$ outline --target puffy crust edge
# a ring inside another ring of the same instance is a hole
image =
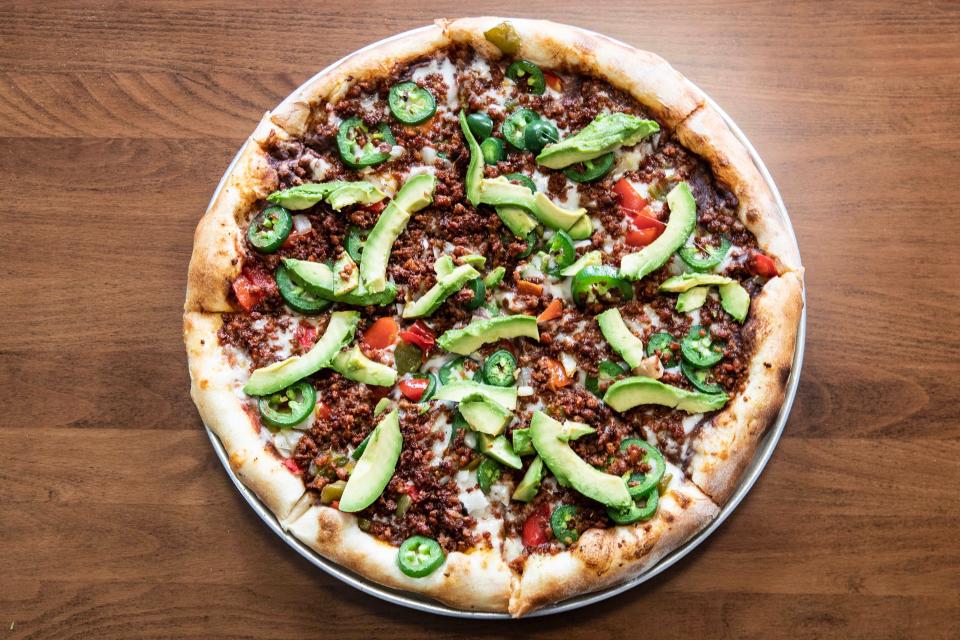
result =
[[[278,180],[275,170],[270,166],[261,144],[271,135],[285,135],[273,126],[265,115],[258,126],[242,147],[232,171],[226,176],[224,185],[201,219],[195,231],[193,248],[188,270],[185,311],[229,312],[236,310],[228,295],[232,281],[240,274],[243,249],[243,229],[253,205],[277,188]]]
[[[680,487],[671,489],[662,497],[657,516],[651,521],[630,526],[588,530],[570,550],[554,555],[535,555],[528,558],[523,573],[515,582],[509,608],[511,615],[521,616],[541,607],[578,595],[602,589],[636,576],[655,564],[658,560],[682,544],[719,514],[719,508],[697,488],[685,481]]]
[[[397,548],[360,531],[355,517],[324,506],[314,505],[286,525],[291,533],[322,556],[383,585],[429,596],[449,606],[465,610],[496,612],[505,612],[509,601],[512,575],[497,549],[478,549],[466,553],[456,552],[449,554],[440,569],[423,578],[410,578],[400,571],[396,563]]]
[[[233,390],[238,382],[237,369],[229,363],[225,353],[218,343],[216,336],[223,319],[217,314],[189,312],[184,315],[184,338],[187,350],[191,385],[191,395],[204,422],[220,439],[228,454],[231,467],[243,484],[252,490],[280,520],[289,515],[306,491],[300,477],[291,472],[274,453],[266,449],[258,434],[259,422],[249,413]]]
[[[739,200],[738,217],[757,239],[759,246],[778,262],[779,271],[797,270],[802,268],[800,256],[785,216],[781,211],[771,190],[757,168],[744,145],[737,139],[715,108],[707,103],[676,128],[676,135],[684,146],[709,162],[716,179],[732,191]]]
[[[689,81],[659,56],[615,41],[605,36],[574,27],[543,20],[508,18],[519,34],[521,41],[519,56],[545,66],[563,64],[606,79],[614,86],[632,95],[670,128],[675,127],[704,103],[704,95]],[[453,42],[467,43],[491,58],[501,57],[501,52],[484,37],[484,32],[506,19],[498,17],[477,17],[440,22]]]
[[[802,272],[788,272],[767,282],[760,294],[753,301],[749,319],[745,327],[746,337],[754,342],[754,353],[749,365],[747,385],[714,419],[701,427],[691,444],[694,453],[686,470],[690,478],[720,505],[724,504],[736,487],[742,472],[752,458],[761,439],[776,418],[783,403],[793,359],[803,306],[802,289]]]

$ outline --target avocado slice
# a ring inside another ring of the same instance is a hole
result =
[[[588,266],[596,266],[602,264],[602,252],[598,250],[594,250],[586,253],[569,266],[560,271],[560,276],[569,277],[575,276],[579,271]]]
[[[253,372],[243,389],[248,395],[261,396],[276,392],[285,388],[328,365],[343,346],[352,340],[360,317],[359,312],[353,311],[332,312],[325,332],[308,353],[301,356],[294,356],[258,369]]]
[[[567,231],[573,240],[581,240],[588,239],[593,233],[593,222],[589,215],[584,215],[571,227]]]
[[[660,130],[659,126],[655,121],[643,119],[633,115],[618,112],[598,115],[594,120],[578,133],[559,142],[546,145],[536,159],[538,163],[549,168],[561,169],[576,163],[594,159],[620,147],[634,145],[647,136]]]
[[[678,296],[676,304],[676,310],[680,312],[688,312],[701,308],[705,302],[709,291],[709,286],[697,286],[683,292]]]
[[[437,344],[446,350],[462,355],[469,355],[483,345],[490,342],[517,337],[528,337],[539,341],[539,332],[535,316],[524,315],[512,315],[474,321],[462,329],[453,329],[445,332],[437,339]]]
[[[419,174],[408,179],[382,213],[367,238],[360,262],[360,277],[366,290],[372,293],[379,293],[386,289],[386,270],[393,244],[406,227],[412,213],[418,211],[432,203],[436,182],[435,177],[430,174]]]
[[[481,433],[477,434],[479,452],[507,466],[518,470],[522,468],[522,460],[513,450],[509,442],[505,436],[501,435],[494,437]]]
[[[359,284],[359,270],[356,264],[350,255],[344,250],[334,264],[333,271],[333,290],[334,296],[342,296],[356,289]]]
[[[543,473],[543,460],[537,455],[533,460],[512,495],[512,499],[521,502],[529,502],[536,496],[539,491]]]
[[[701,273],[684,273],[665,280],[660,286],[658,290],[666,292],[685,292],[695,287],[715,285],[722,285],[734,282],[731,278],[715,274]]]
[[[447,401],[460,402],[466,398],[476,395],[481,395],[511,411],[515,410],[517,405],[517,392],[516,387],[501,387],[470,381],[452,381],[442,385],[436,392],[433,399]]]
[[[584,423],[568,420],[563,423],[561,430],[557,437],[562,441],[567,442],[578,439],[583,436],[595,433],[595,429]]]
[[[529,428],[517,428],[512,431],[511,435],[513,448],[516,453],[521,456],[533,454],[535,453],[532,443]]]
[[[467,198],[472,205],[477,206],[480,204],[480,184],[483,178],[483,170],[484,162],[480,146],[469,127],[467,123],[465,112],[462,109],[459,114],[459,123],[466,140],[470,154],[470,158],[465,180],[465,188]]]
[[[300,185],[284,190],[271,193],[267,198],[269,202],[280,205],[290,210],[303,210],[313,206],[322,200],[326,200],[335,210],[340,211],[343,207],[353,204],[373,204],[387,197],[375,184],[363,181],[332,181],[321,183],[309,183]]]
[[[623,412],[641,404],[655,404],[679,409],[688,413],[700,413],[718,410],[726,404],[729,398],[725,393],[709,394],[689,391],[662,383],[652,378],[640,376],[635,376],[618,381],[609,387],[602,400],[616,411]]]
[[[518,238],[525,239],[537,226],[537,220],[524,209],[516,206],[501,205],[494,208],[496,212],[506,227]]]
[[[595,317],[604,337],[614,350],[620,354],[631,368],[639,367],[645,356],[643,343],[636,335],[632,333],[623,320],[619,310],[615,308],[611,308]]]
[[[554,203],[551,199],[541,192],[531,193],[527,187],[509,182],[503,175],[493,179],[482,179],[479,188],[479,199],[480,203],[501,207],[505,206],[520,208],[530,212],[545,226],[555,229],[568,230],[578,224],[586,215],[586,209],[582,208],[571,210],[565,209]],[[582,236],[582,230],[578,229],[577,234]]]
[[[366,384],[377,386],[393,386],[397,378],[397,372],[393,368],[374,361],[365,356],[356,344],[352,349],[342,351],[333,358],[330,367],[348,379]]]
[[[513,418],[513,414],[503,406],[480,393],[476,393],[464,397],[460,402],[458,408],[460,413],[474,431],[493,436],[500,435]]]
[[[621,259],[620,272],[623,277],[633,280],[639,280],[660,267],[668,261],[674,252],[684,244],[696,225],[696,204],[687,182],[681,182],[667,194],[667,202],[670,208],[670,216],[665,230],[656,240],[638,252],[627,254]]]
[[[438,278],[436,284],[416,301],[405,305],[402,316],[406,318],[418,318],[430,315],[438,309],[447,298],[457,292],[469,281],[480,277],[480,273],[475,268],[468,264],[464,264]]]
[[[437,278],[441,278],[452,272],[455,267],[453,260],[449,255],[444,255],[435,260],[434,269]]]
[[[332,181],[323,183],[306,183],[284,190],[273,192],[267,196],[267,200],[273,204],[277,204],[289,210],[300,210],[307,209],[324,199],[332,192],[350,183],[346,181]]]
[[[334,293],[334,272],[328,265],[321,263],[296,259],[284,258],[283,262],[297,283],[316,295],[328,300],[357,306],[382,305],[390,304],[396,297],[396,286],[389,282],[384,290],[378,293],[371,293],[366,290],[361,280],[355,289],[347,293],[338,295]]]
[[[461,264],[467,264],[472,266],[476,268],[484,268],[486,264],[486,257],[478,254],[468,254],[459,258]]]
[[[564,425],[538,410],[533,415],[530,428],[534,447],[546,465],[561,483],[565,482],[583,495],[614,508],[625,509],[633,503],[623,478],[602,472],[590,465],[576,454],[567,443],[560,439]]]
[[[360,511],[372,504],[382,493],[393,475],[401,452],[403,440],[399,425],[398,411],[394,409],[383,418],[371,434],[364,450],[345,485],[339,504],[339,510],[348,513]]]
[[[339,211],[348,205],[359,204],[367,205],[376,203],[386,198],[386,194],[375,185],[364,181],[346,183],[331,192],[326,198],[327,203],[335,210]]]
[[[748,312],[750,304],[750,297],[748,292],[737,282],[733,282],[718,286],[721,299],[721,304],[724,310],[740,323],[744,322]]]

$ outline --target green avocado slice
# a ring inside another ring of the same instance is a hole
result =
[[[709,291],[709,286],[697,286],[683,292],[678,296],[675,309],[679,312],[688,312],[701,308],[705,302]]]
[[[731,315],[736,320],[741,323],[746,319],[750,304],[750,297],[748,292],[737,282],[733,282],[718,286],[721,299],[721,304],[725,311]]]
[[[595,433],[595,429],[584,423],[568,420],[563,423],[562,428],[557,437],[562,441],[567,442],[578,439],[583,436]]]
[[[643,343],[636,335],[632,333],[623,320],[619,310],[615,308],[611,308],[595,317],[604,337],[614,350],[620,354],[632,369],[640,366],[645,356]]]
[[[714,274],[700,273],[684,273],[665,280],[660,286],[658,290],[666,292],[685,292],[695,287],[715,285],[722,285],[730,283],[734,281],[728,277]]]
[[[536,159],[539,164],[555,169],[561,169],[576,163],[594,159],[623,146],[632,146],[647,136],[660,130],[659,125],[654,121],[644,119],[625,113],[606,113],[598,116],[578,133],[559,142],[546,145]]]
[[[348,205],[359,204],[367,205],[377,203],[385,198],[386,194],[375,185],[367,182],[351,182],[345,184],[331,192],[326,198],[327,203],[335,210],[339,211]]]
[[[436,182],[435,177],[430,174],[418,174],[408,179],[383,211],[367,238],[360,261],[360,278],[366,290],[372,293],[379,293],[386,289],[386,270],[393,244],[406,227],[412,213],[418,211],[432,203]]]
[[[533,445],[540,457],[561,484],[565,483],[585,496],[611,507],[623,509],[629,507],[633,502],[623,478],[602,472],[590,465],[576,454],[567,443],[560,439],[564,425],[538,410],[533,415],[530,426]]]
[[[401,452],[403,440],[399,425],[398,411],[394,409],[383,418],[371,434],[364,450],[345,485],[339,504],[339,510],[345,512],[355,512],[363,510],[371,504],[381,495],[394,473]]]
[[[474,431],[493,436],[500,435],[513,418],[513,414],[500,404],[491,400],[480,392],[466,396],[460,401],[458,409],[463,417]]]
[[[512,315],[474,321],[462,329],[454,329],[446,331],[437,339],[437,344],[445,350],[462,355],[468,355],[475,351],[484,344],[504,339],[519,337],[528,337],[539,341],[539,332],[535,316],[525,315]]]
[[[533,460],[512,495],[512,500],[523,502],[530,502],[537,494],[540,488],[543,472],[543,460],[537,455]]]
[[[467,198],[472,205],[476,206],[480,204],[480,184],[483,179],[483,168],[484,162],[479,144],[468,126],[465,113],[462,109],[459,114],[459,121],[461,129],[465,137],[470,153],[470,158],[465,180],[465,188]]]
[[[328,265],[321,263],[296,259],[284,258],[283,262],[296,282],[312,293],[324,299],[356,306],[384,305],[392,303],[396,297],[396,286],[389,282],[384,290],[378,293],[371,293],[364,288],[362,280],[353,291],[338,295],[334,293],[334,272]]]
[[[478,451],[483,454],[500,462],[505,465],[518,470],[522,468],[522,460],[513,450],[509,442],[504,435],[492,437],[482,433],[477,433],[478,447]]]
[[[350,182],[346,181],[332,181],[321,183],[307,183],[284,190],[271,193],[267,198],[269,202],[280,205],[290,210],[303,210],[313,206],[322,200],[326,200],[337,212],[346,206],[354,204],[372,204],[384,199],[386,195],[376,185],[363,181]]]
[[[667,202],[670,208],[670,216],[665,230],[656,240],[638,252],[627,254],[621,260],[620,272],[623,277],[633,280],[639,280],[664,265],[676,250],[684,244],[696,226],[696,204],[687,182],[681,182],[671,190],[667,196]]]
[[[589,215],[584,215],[572,226],[567,231],[573,240],[583,240],[589,238],[593,233],[593,222]]]
[[[594,250],[586,253],[569,266],[560,271],[560,276],[569,277],[575,276],[579,271],[588,266],[596,266],[602,264],[602,252],[598,250]]]
[[[529,428],[516,428],[512,430],[511,437],[513,448],[516,453],[521,456],[528,455],[535,453],[530,436]]]
[[[360,317],[359,312],[353,311],[332,312],[325,332],[308,353],[301,356],[294,356],[255,370],[244,387],[244,392],[250,395],[261,396],[276,392],[285,388],[328,365],[343,346],[352,340]]]
[[[334,264],[333,271],[333,292],[335,296],[341,296],[349,293],[357,288],[359,284],[359,271],[357,266],[352,257],[344,250]]]
[[[475,268],[468,264],[464,264],[439,277],[435,285],[416,301],[405,305],[402,316],[406,318],[418,318],[428,316],[435,312],[449,296],[457,292],[469,281],[480,277],[480,273]]]
[[[641,404],[655,404],[679,409],[688,413],[700,413],[718,410],[726,404],[729,398],[725,393],[711,394],[690,391],[664,384],[652,378],[639,376],[622,379],[610,386],[603,397],[603,401],[616,411],[623,412]]]
[[[577,225],[586,217],[586,209],[582,208],[571,210],[562,208],[541,192],[534,194],[525,186],[511,183],[504,175],[493,179],[481,179],[478,191],[478,201],[483,204],[487,204],[500,208],[520,208],[532,214],[545,226],[553,229],[568,230]],[[518,228],[532,228],[526,223],[522,223]],[[582,230],[578,229],[577,235],[582,235]]]
[[[396,370],[366,357],[356,344],[352,349],[342,351],[335,356],[331,363],[331,368],[350,380],[376,386],[393,386],[397,378]]]
[[[502,387],[470,381],[452,381],[441,386],[436,392],[434,399],[446,401],[459,402],[468,397],[479,395],[493,401],[512,412],[517,406],[517,387]]]

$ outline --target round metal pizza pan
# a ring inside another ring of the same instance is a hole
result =
[[[787,422],[795,397],[799,381],[804,349],[806,330],[806,307],[804,306],[799,328],[795,352],[784,401],[776,420],[760,443],[753,459],[746,469],[738,487],[713,521],[684,544],[671,552],[643,573],[627,581],[600,591],[585,594],[533,612],[526,617],[546,616],[587,606],[609,598],[635,587],[659,575],[691,552],[717,529],[732,513],[754,485],[774,451]],[[234,485],[253,510],[275,534],[313,565],[360,591],[391,603],[439,615],[475,619],[510,619],[509,614],[466,611],[452,608],[418,595],[389,588],[369,580],[321,556],[284,530],[279,522],[250,489],[243,485],[230,467],[227,452],[215,434],[207,427],[207,433],[217,455]],[[708,103],[715,108],[740,142],[744,145],[773,194],[795,245],[796,239],[785,205],[769,172],[753,146],[733,120],[708,96]],[[371,49],[389,41],[429,28],[420,27],[371,44],[358,51]],[[222,189],[240,154],[239,150],[225,173],[211,199],[211,204]],[[315,77],[322,75],[343,61],[345,57],[319,72]],[[602,35],[585,29],[589,34]]]

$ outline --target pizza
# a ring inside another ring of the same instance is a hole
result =
[[[197,228],[188,275],[184,328],[194,400],[204,423],[220,438],[236,476],[273,512],[283,528],[319,554],[377,583],[432,598],[460,610],[507,612],[515,616],[637,576],[710,523],[730,496],[783,403],[803,306],[803,268],[790,228],[747,151],[698,89],[660,58],[589,32],[544,21],[479,18],[443,21],[362,50],[313,78],[266,115],[246,142]]]

